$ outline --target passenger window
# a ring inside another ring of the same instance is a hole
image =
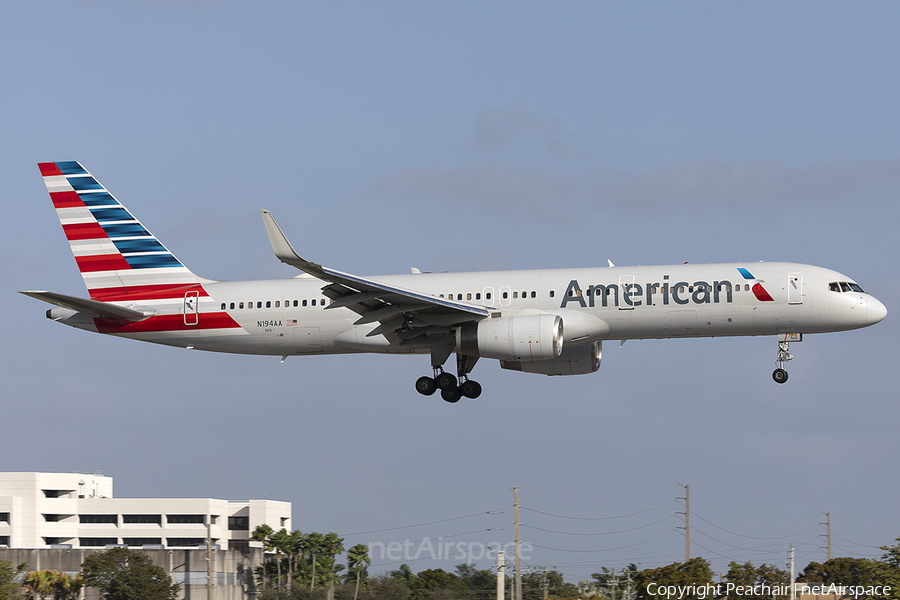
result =
[[[221,303],[221,310],[225,310],[226,308],[226,303]]]
[[[481,293],[476,293],[476,300],[480,300],[481,298]]]
[[[750,289],[750,288],[749,284],[745,284],[744,289],[744,291],[749,291]]]
[[[316,301],[317,303],[316,299],[312,299],[311,304],[312,306],[316,306]]]
[[[298,307],[298,302],[299,301],[295,300],[293,302],[293,307]]]
[[[492,295],[489,291],[485,296],[486,300],[490,300],[492,296]]]
[[[306,306],[306,300],[303,301],[303,306]]]
[[[467,293],[466,296],[466,300],[470,300],[472,299],[472,295],[471,293]]]
[[[552,298],[555,296],[555,291],[551,290],[549,292],[549,297]]]
[[[518,298],[518,292],[513,292],[513,298],[516,299]]]
[[[457,300],[462,300],[463,298],[462,294],[460,293],[461,294],[457,294]]]
[[[440,298],[444,298],[444,294],[440,294],[439,296]]]
[[[508,299],[508,292],[503,292],[502,296],[504,300],[505,299]]]
[[[244,304],[245,303],[241,302],[239,304],[239,309],[243,309],[244,308]]]
[[[275,301],[275,308],[279,308],[280,306],[280,301]]]
[[[320,305],[322,306],[326,306],[326,300],[327,299],[323,298],[320,301]]]
[[[271,301],[266,301],[266,308],[271,308]]]
[[[531,293],[531,298],[536,298],[536,293],[537,292],[533,291]]]
[[[258,308],[262,308],[262,302],[260,301],[258,301],[256,307]]]

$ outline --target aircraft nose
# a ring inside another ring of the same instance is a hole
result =
[[[873,297],[868,297],[866,304],[866,319],[867,325],[873,325],[883,320],[887,314],[887,310],[883,303]]]

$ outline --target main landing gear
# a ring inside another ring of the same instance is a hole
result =
[[[456,403],[463,397],[474,399],[479,397],[482,391],[481,384],[463,375],[463,381],[458,383],[457,377],[439,367],[434,367],[434,377],[422,376],[416,382],[416,390],[422,395],[433,395],[439,388],[441,392],[441,398],[450,403]]]
[[[793,359],[793,357],[789,352],[789,341],[783,338],[779,338],[778,349],[776,361],[777,368],[773,371],[773,378],[776,383],[783,384],[788,380],[788,373],[784,367],[785,363]],[[795,339],[795,341],[799,341],[799,339]]]
[[[457,403],[463,396],[473,399],[478,398],[482,392],[482,388],[480,384],[468,378],[468,374],[472,369],[478,357],[457,354],[457,368],[459,379],[451,373],[443,370],[443,365],[454,349],[455,341],[448,335],[446,339],[436,340],[432,345],[432,359],[433,377],[423,376],[416,381],[416,391],[423,395],[430,396],[440,389],[442,398],[449,403]]]

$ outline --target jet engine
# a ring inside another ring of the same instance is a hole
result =
[[[544,361],[557,358],[563,350],[563,321],[558,315],[544,314],[513,315],[506,317],[490,318],[474,323],[466,323],[456,330],[457,351],[465,355],[519,362]]]
[[[559,357],[553,359],[535,362],[508,361],[500,360],[501,368],[525,372],[552,375],[573,375],[593,373],[599,370],[602,352],[602,342],[597,341],[592,343],[565,347]]]

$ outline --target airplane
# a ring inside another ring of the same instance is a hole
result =
[[[792,359],[789,343],[801,341],[804,334],[844,331],[870,326],[886,318],[886,307],[846,275],[825,268],[795,263],[773,262],[617,267],[609,260],[607,267],[454,273],[425,273],[413,268],[411,273],[366,278],[328,268],[300,257],[267,209],[260,212],[275,256],[304,272],[288,280],[226,282],[199,277],[185,266],[89,172],[77,161],[39,163],[40,171],[88,291],[89,299],[34,289],[20,293],[55,305],[45,313],[50,320],[93,332],[183,348],[230,353],[282,356],[355,353],[430,354],[431,373],[416,380],[415,389],[425,396],[440,390],[442,399],[452,403],[481,395],[481,385],[468,377],[479,358],[497,359],[503,369],[547,375],[591,374],[600,368],[603,341],[734,336],[777,336],[775,382],[785,383],[789,377],[784,364]],[[443,366],[455,352],[456,377]]]

